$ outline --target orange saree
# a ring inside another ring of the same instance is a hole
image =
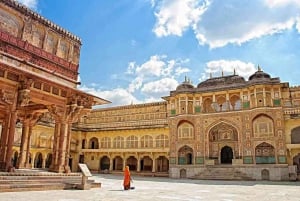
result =
[[[124,172],[124,180],[123,182],[124,190],[129,190],[130,188],[130,180],[131,180],[129,168],[130,167],[126,166]]]

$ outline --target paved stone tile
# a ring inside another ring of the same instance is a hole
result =
[[[300,201],[300,182],[276,182],[242,181],[210,181],[198,180],[176,179],[149,177],[134,177],[133,185],[135,186],[135,190],[123,191],[122,188],[122,175],[94,175],[93,179],[102,183],[102,188],[98,188],[84,191],[80,190],[42,191],[16,192],[0,193],[0,201],[128,201],[126,200],[135,201],[193,201],[259,201]]]

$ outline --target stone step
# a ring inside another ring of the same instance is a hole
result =
[[[190,178],[192,179],[211,180],[254,180],[245,173],[242,172],[232,167],[209,167],[202,172]]]
[[[82,181],[82,179],[81,175],[61,176],[54,175],[50,176],[42,176],[38,175],[34,176],[33,175],[27,176],[19,176],[11,175],[13,176],[5,175],[6,176],[1,175],[0,178],[0,192],[4,192],[27,191],[36,191],[53,190],[76,189],[78,185],[80,185]],[[100,188],[102,184],[98,182],[98,183],[93,180],[87,180],[88,184],[90,184],[91,188]]]

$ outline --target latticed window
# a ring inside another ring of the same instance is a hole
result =
[[[138,148],[138,138],[137,137],[132,135],[132,136],[127,137],[126,142],[126,148]]]
[[[124,148],[124,138],[119,136],[115,138],[114,137],[113,144],[113,148]]]
[[[89,144],[89,149],[98,149],[99,147],[98,139],[95,137],[94,137],[90,139]]]
[[[105,137],[101,139],[101,148],[111,148],[111,139],[109,137]]]
[[[194,130],[192,125],[188,123],[185,123],[181,124],[178,128],[178,138],[181,139],[190,139],[194,138]]]
[[[141,147],[144,148],[152,148],[153,146],[153,140],[152,136],[148,135],[144,136],[141,138]]]
[[[156,147],[169,147],[169,140],[167,135],[159,135],[156,139]]]
[[[273,122],[271,118],[265,116],[261,116],[257,118],[253,121],[253,129],[254,137],[269,137],[274,136],[273,129]]]

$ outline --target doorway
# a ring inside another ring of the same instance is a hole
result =
[[[221,164],[232,164],[233,154],[232,148],[228,146],[224,146],[221,150]]]

